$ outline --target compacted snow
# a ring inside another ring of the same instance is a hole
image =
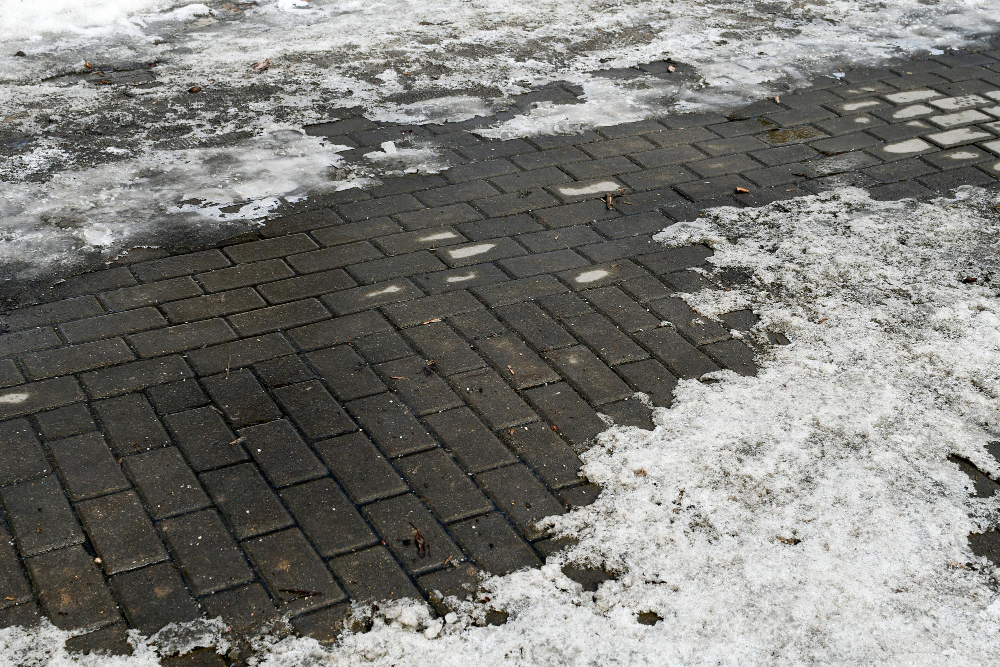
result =
[[[673,225],[658,237],[667,246],[703,242],[714,248],[713,268],[750,277],[735,287],[684,296],[705,314],[748,306],[762,319],[746,339],[760,343],[768,331],[786,333],[792,344],[766,348],[757,377],[739,377],[728,371],[679,384],[672,408],[655,410],[655,431],[611,427],[584,456],[584,474],[604,488],[596,503],[550,520],[556,534],[575,536],[580,542],[541,568],[486,580],[483,600],[437,620],[414,602],[387,605],[374,615],[373,629],[325,648],[309,639],[260,638],[260,665],[516,665],[815,664],[962,665],[989,664],[1000,628],[996,565],[970,552],[967,535],[997,524],[1000,499],[971,497],[971,482],[948,457],[958,454],[995,477],[1000,467],[984,446],[1000,438],[1000,309],[995,279],[1000,251],[1000,196],[973,188],[931,203],[873,201],[861,190],[847,189],[754,209],[717,209],[697,221]],[[0,631],[0,638],[26,665],[46,657],[61,634],[51,631]],[[617,577],[589,594],[561,573],[564,562],[604,567]],[[478,622],[488,608],[508,611],[507,624],[483,627]],[[150,664],[156,660],[153,645],[141,644],[140,656],[120,664]],[[646,611],[664,619],[651,627],[636,621]]]
[[[273,209],[283,196],[300,196],[323,180],[350,181],[399,170],[399,160],[369,161],[361,175],[351,170],[287,170],[286,153],[303,145],[294,135],[306,123],[338,116],[338,108],[355,107],[371,119],[398,122],[457,120],[513,109],[481,133],[501,138],[581,129],[633,120],[668,111],[728,107],[750,98],[781,92],[817,74],[834,74],[841,64],[878,64],[889,58],[963,45],[1000,24],[994,0],[826,0],[822,2],[727,0],[311,0],[212,0],[199,4],[180,0],[0,1],[0,167],[0,283],[85,266],[93,254],[107,257],[132,245],[159,243],[158,229],[182,229],[191,242],[198,242],[198,229],[218,230],[218,209],[245,206],[244,225]],[[584,92],[580,98],[516,107],[518,94],[561,80]],[[596,71],[666,60],[678,62],[676,77],[606,78]],[[155,195],[157,205],[136,216],[132,209],[150,198],[144,190],[145,175],[159,164],[171,170],[171,191]],[[277,134],[290,139],[273,160],[259,157],[259,139]],[[227,165],[257,160],[247,188]],[[337,164],[335,147],[310,147],[320,165]],[[182,208],[177,202],[199,199],[207,187],[225,196]],[[117,216],[107,202],[134,202]],[[232,159],[216,160],[218,148]]]

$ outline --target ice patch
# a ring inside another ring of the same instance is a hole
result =
[[[486,253],[496,247],[496,243],[483,243],[481,244],[471,245],[456,249],[449,249],[448,252],[452,258],[458,259],[470,257]]]
[[[609,271],[601,269],[592,270],[586,271],[576,276],[575,281],[579,283],[587,283],[597,281],[610,275]]]
[[[929,103],[943,110],[957,110],[987,104],[987,100],[977,95],[967,95],[963,96],[946,98],[931,100]]]
[[[459,237],[455,232],[439,232],[422,237],[416,240],[419,243],[424,243],[442,240],[445,240]]]
[[[910,153],[915,153],[927,150],[933,148],[930,144],[920,139],[916,138],[888,144],[883,147],[884,152],[895,154]]]
[[[16,404],[23,403],[31,397],[31,393],[18,392],[14,393],[11,393],[0,396],[0,404]]]
[[[902,120],[916,117],[935,112],[933,111],[935,110],[925,105],[914,105],[899,110],[893,113],[893,119]]]
[[[365,298],[373,298],[379,296],[396,293],[402,291],[402,287],[398,285],[390,285],[382,289],[369,292],[365,294]]]
[[[569,186],[558,186],[557,188],[562,195],[569,196],[577,196],[604,193],[616,190],[621,186],[613,181],[603,181],[591,185]]]
[[[971,128],[961,128],[928,135],[926,136],[929,140],[943,147],[947,147],[965,143],[970,143],[982,139],[989,138],[993,135]]]
[[[446,278],[445,282],[450,284],[455,283],[465,282],[473,279],[477,276],[477,272],[470,272],[470,273],[453,276]]]
[[[930,90],[913,90],[883,96],[889,101],[898,104],[904,104],[926,100],[937,97],[941,97],[943,94]]]

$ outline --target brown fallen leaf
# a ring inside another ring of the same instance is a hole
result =
[[[749,189],[742,187],[737,187],[736,190],[737,193],[750,193]]]
[[[669,65],[667,69],[668,72],[673,73],[677,70],[676,69],[675,66],[671,65]]]
[[[84,66],[86,69],[90,70],[94,69],[93,65],[89,62],[85,61]]]
[[[442,321],[440,317],[435,317],[422,322],[421,324],[425,325]]]
[[[647,472],[643,467],[639,469],[633,471],[635,476],[641,477],[645,477],[647,476]]]
[[[193,94],[201,91],[201,87],[199,86],[194,86],[190,88],[189,87],[188,92]]]
[[[791,545],[795,545],[799,544],[802,540],[795,538],[787,538],[780,536],[776,536],[776,539],[785,544]]]
[[[263,61],[252,64],[252,69],[256,71],[265,71],[269,69],[270,65],[270,60],[271,59],[267,58]]]

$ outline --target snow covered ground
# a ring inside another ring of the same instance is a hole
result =
[[[680,383],[672,408],[656,410],[656,429],[611,428],[585,456],[584,473],[604,488],[596,503],[551,520],[556,533],[577,536],[579,543],[542,567],[485,581],[488,603],[468,604],[447,619],[432,619],[420,604],[403,602],[382,609],[369,633],[348,636],[331,649],[306,639],[260,639],[260,665],[468,665],[516,665],[815,664],[956,665],[994,664],[1000,619],[996,566],[969,551],[968,534],[997,523],[1000,497],[971,498],[971,482],[947,456],[961,455],[996,478],[1000,465],[984,447],[1000,438],[1000,303],[995,282],[1000,255],[1000,196],[969,188],[952,199],[928,203],[871,201],[863,191],[847,189],[754,209],[716,209],[706,218],[669,227],[659,239],[670,246],[702,241],[715,248],[714,267],[747,271],[751,279],[738,288],[689,294],[690,303],[708,314],[750,306],[762,319],[751,335],[759,339],[769,330],[785,332],[793,343],[768,349],[756,378],[725,373]],[[61,633],[0,631],[0,643],[23,664],[62,664],[52,653]],[[605,567],[618,577],[589,594],[561,573],[563,562]],[[97,664],[155,664],[155,649],[144,643],[136,657]],[[482,627],[476,623],[490,607],[510,613],[506,625]],[[651,611],[664,619],[651,627],[637,622],[637,614]]]
[[[993,0],[893,0],[760,1],[706,0],[507,0],[217,0],[194,4],[178,0],[96,0],[92,2],[0,0],[0,183],[0,282],[64,271],[137,244],[156,244],[179,236],[197,242],[201,230],[218,231],[221,209],[235,206],[244,225],[271,210],[282,197],[295,198],[385,172],[386,164],[373,161],[361,174],[342,168],[337,147],[308,141],[299,134],[304,123],[328,118],[334,109],[359,106],[372,120],[417,122],[457,120],[502,110],[519,94],[558,79],[583,87],[582,105],[544,103],[484,131],[488,136],[507,137],[623,122],[667,111],[724,107],[767,93],[780,92],[847,62],[876,64],[892,57],[964,44],[1000,24]],[[691,67],[674,78],[607,79],[593,71],[660,61],[667,57]],[[94,71],[108,72],[107,85],[94,85]],[[269,69],[251,67],[268,60]]]

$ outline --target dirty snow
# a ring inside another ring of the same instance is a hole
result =
[[[379,121],[424,123],[500,114],[478,131],[499,138],[581,130],[667,112],[729,107],[744,100],[784,91],[816,74],[833,73],[842,63],[877,64],[889,58],[963,45],[1000,24],[993,0],[894,1],[836,0],[820,3],[707,0],[660,1],[476,0],[264,0],[252,2],[161,0],[96,0],[92,2],[0,0],[0,146],[8,159],[0,161],[0,180],[15,199],[27,193],[44,200],[44,215],[21,212],[14,229],[27,231],[21,244],[0,251],[0,262],[29,246],[27,272],[66,271],[65,253],[45,250],[65,236],[48,216],[83,227],[93,223],[78,213],[79,202],[105,199],[109,181],[95,178],[105,164],[120,183],[132,183],[149,163],[176,161],[164,153],[224,150],[254,152],[254,140],[275,125],[294,129],[342,114],[347,106]],[[428,145],[398,145],[400,151],[423,151],[368,161],[376,176],[441,168]],[[609,79],[597,71],[649,62],[662,67],[667,57],[680,63],[676,76]],[[155,234],[146,233],[174,223],[155,212],[120,223],[137,229],[116,234],[152,245]],[[216,174],[177,170],[173,175],[178,197],[203,189]],[[92,231],[76,230],[95,256],[108,257],[108,232],[98,217]],[[543,90],[553,93],[552,99],[523,103],[521,93]],[[269,209],[246,201],[245,219],[253,221]],[[188,229],[195,243],[197,230],[219,231],[209,219]],[[307,177],[296,185],[302,191],[316,180]],[[250,66],[270,58],[266,72]],[[544,88],[556,81],[570,88]]]
[[[703,242],[715,249],[711,268],[745,270],[751,279],[731,289],[683,295],[704,314],[750,306],[762,321],[745,339],[760,342],[768,330],[787,333],[793,344],[766,349],[756,378],[725,372],[679,383],[672,408],[655,410],[656,430],[611,427],[584,456],[584,473],[604,489],[594,504],[548,520],[557,534],[575,536],[580,542],[537,569],[485,580],[485,602],[467,603],[445,619],[433,619],[420,603],[394,603],[377,612],[371,632],[346,636],[330,649],[306,639],[263,637],[258,642],[260,665],[467,665],[471,655],[480,665],[848,664],[965,665],[989,663],[1000,627],[996,566],[970,552],[967,535],[997,523],[1000,498],[972,498],[970,480],[946,457],[957,453],[995,477],[1000,470],[983,445],[1000,438],[1000,303],[994,281],[1000,256],[1000,196],[971,188],[933,203],[871,201],[863,191],[849,189],[753,209],[717,209],[695,222],[674,224],[658,237],[667,246]],[[588,594],[560,572],[564,562],[608,568],[618,577]],[[24,635],[0,630],[0,641],[18,642],[24,656],[48,656],[54,632]],[[482,627],[479,622],[489,607],[509,612],[507,624]],[[651,627],[636,622],[644,611],[665,619]]]

